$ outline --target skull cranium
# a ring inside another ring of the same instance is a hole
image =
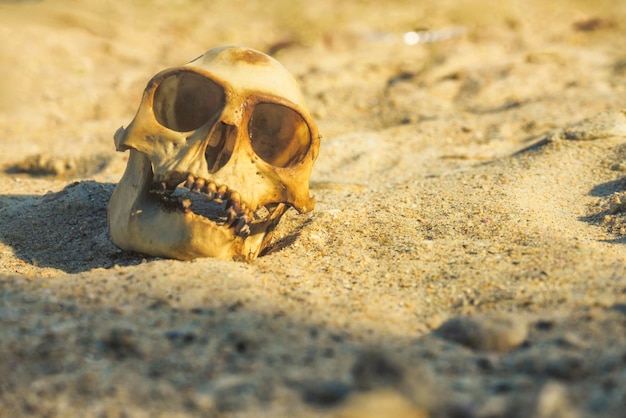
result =
[[[109,202],[108,219],[111,239],[120,248],[150,255],[181,259],[204,257],[253,259],[269,244],[273,230],[288,206],[302,213],[310,211],[316,202],[309,195],[309,177],[319,151],[320,137],[295,80],[279,62],[261,52],[241,47],[223,47],[211,50],[188,64],[160,72],[148,83],[136,116],[127,129],[121,128],[114,134],[117,151],[131,150],[127,167]]]

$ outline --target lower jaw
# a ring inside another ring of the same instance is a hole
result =
[[[252,223],[250,227],[250,234],[245,238],[235,234],[234,228],[218,224],[192,212],[165,212],[153,204],[149,208],[144,206],[133,215],[130,223],[130,230],[135,232],[139,240],[133,240],[133,250],[150,255],[185,260],[189,260],[202,257],[209,257],[230,260],[251,260],[255,258],[266,248],[270,241],[275,227],[280,217],[284,211],[283,207],[274,212],[275,218]]]

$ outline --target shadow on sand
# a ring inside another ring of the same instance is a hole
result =
[[[70,273],[77,273],[101,267],[108,268],[114,265],[138,265],[145,257],[124,252],[113,245],[109,240],[106,216],[108,201],[115,186],[109,182],[105,184],[92,181],[73,182],[58,192],[50,192],[44,195],[8,195],[0,196],[0,240],[13,249],[16,256],[25,262],[42,267],[51,267]]]

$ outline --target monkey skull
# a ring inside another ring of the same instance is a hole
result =
[[[108,220],[111,239],[120,248],[150,255],[187,260],[199,257],[213,257],[225,259],[254,259],[270,242],[272,233],[286,209],[292,207],[302,214],[313,209],[315,201],[309,194],[309,181],[312,168],[319,151],[320,137],[295,80],[279,62],[261,52],[241,47],[223,47],[211,50],[188,64],[160,72],[149,81],[136,116],[127,128],[120,128],[114,136],[117,151],[130,150],[127,167],[109,202]]]

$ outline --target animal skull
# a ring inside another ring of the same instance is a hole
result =
[[[127,167],[109,202],[108,221],[112,241],[122,249],[157,256],[187,260],[199,257],[213,257],[225,259],[254,259],[269,243],[273,231],[288,206],[304,214],[313,209],[315,201],[309,194],[309,177],[319,151],[320,137],[295,80],[279,62],[261,52],[241,47],[224,47],[211,50],[186,65],[162,71],[153,77],[147,86],[135,118],[127,128],[121,128],[114,134],[117,151],[131,150]]]

